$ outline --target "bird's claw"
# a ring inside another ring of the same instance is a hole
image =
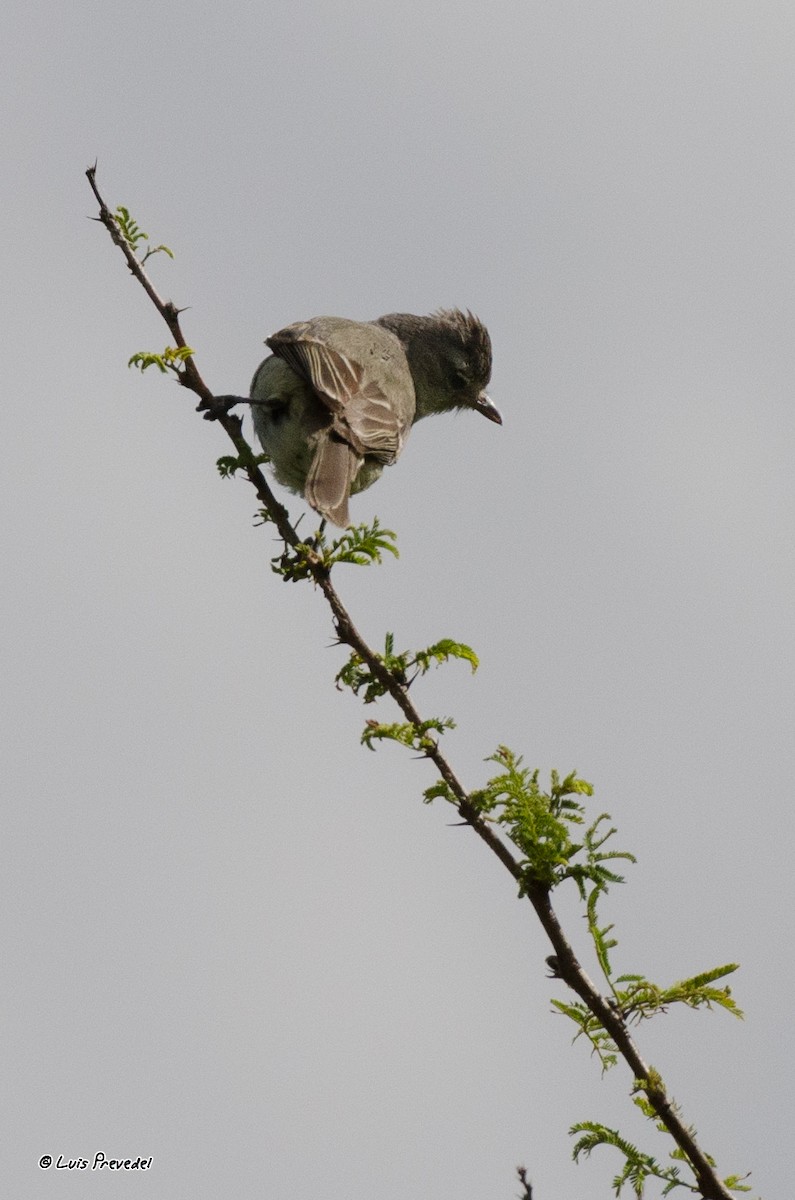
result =
[[[212,421],[217,420],[222,417],[228,415],[232,408],[239,404],[248,402],[246,398],[233,395],[224,395],[222,396],[214,396],[207,400],[202,400],[197,407],[197,412],[202,412],[205,420]]]

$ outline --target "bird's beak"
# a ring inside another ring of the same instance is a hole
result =
[[[500,413],[494,405],[486,393],[482,392],[478,396],[475,402],[475,410],[490,420],[498,424],[502,425],[502,418]]]

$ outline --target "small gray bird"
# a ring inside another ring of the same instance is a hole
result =
[[[368,488],[379,478],[385,465],[395,463],[414,422],[432,413],[471,409],[501,425],[501,417],[484,390],[491,376],[492,354],[489,333],[476,317],[453,308],[424,317],[407,314],[390,314],[368,323],[336,317],[320,317],[288,326],[265,340],[273,354],[260,364],[251,384],[250,399],[255,430],[279,483],[305,498],[316,511],[338,526],[349,525],[348,496]]]

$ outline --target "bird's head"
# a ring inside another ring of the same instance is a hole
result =
[[[501,416],[485,391],[491,375],[492,355],[491,341],[487,329],[472,313],[454,309],[441,309],[429,316],[419,317],[409,314],[389,314],[375,322],[391,330],[402,342],[408,359],[416,390],[416,419],[435,413],[467,409],[479,412],[494,422],[502,424]]]
[[[485,391],[490,380],[492,367],[492,350],[490,336],[485,326],[470,311],[452,310],[438,310],[434,317],[439,338],[440,364],[446,376],[446,402],[442,405],[443,409],[471,409],[499,424],[503,423],[501,416]]]

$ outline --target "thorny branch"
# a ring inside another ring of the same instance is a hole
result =
[[[552,974],[567,984],[604,1026],[660,1119],[691,1164],[703,1200],[734,1200],[705,1153],[701,1150],[666,1091],[657,1073],[643,1060],[620,1013],[596,988],[577,958],[558,921],[546,888],[525,885],[525,894],[532,905],[555,952],[548,960]],[[217,400],[200,375],[192,357],[187,358],[179,381],[200,398],[197,410],[207,419],[217,421],[231,439],[241,464],[261,503],[272,519],[282,540],[295,549],[302,541],[290,521],[287,511],[276,499],[242,432],[242,421]],[[362,638],[332,583],[329,570],[309,547],[307,559],[311,576],[329,603],[338,640],[352,649],[368,667],[410,723],[420,725],[422,720],[405,687]],[[96,163],[85,172],[100,209],[98,218],[126,259],[129,268],[163,318],[178,348],[187,346],[179,321],[180,310],[171,302],[161,298],[97,189]],[[518,883],[523,878],[519,862],[470,801],[466,791],[437,744],[426,753],[455,797],[458,809],[465,823],[484,841]]]

